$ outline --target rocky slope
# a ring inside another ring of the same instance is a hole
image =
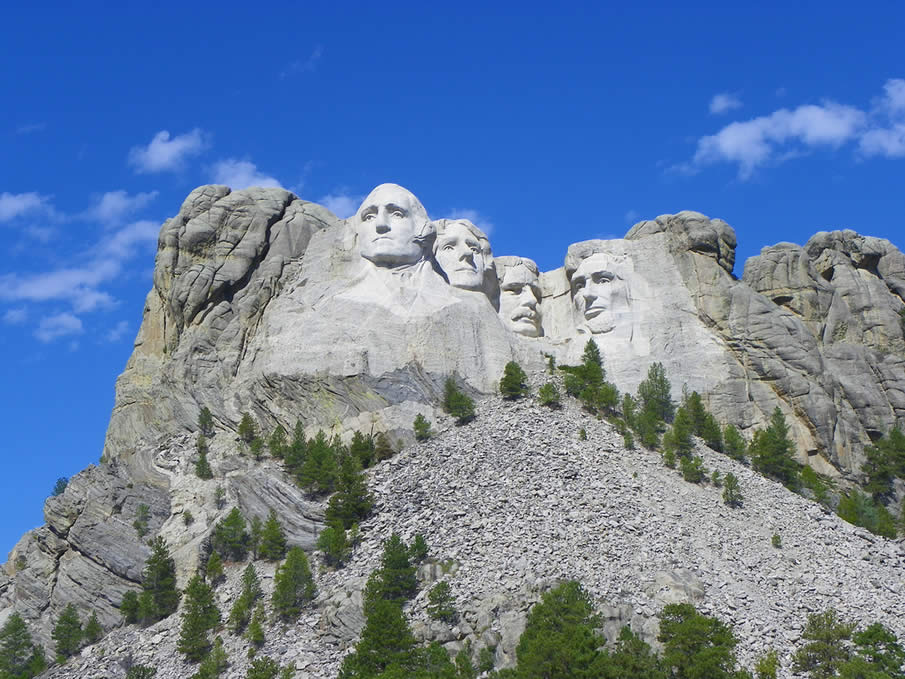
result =
[[[324,567],[317,552],[313,562],[319,592],[316,602],[294,625],[270,627],[264,652],[285,664],[293,660],[306,677],[334,677],[344,650],[354,642],[361,625],[360,593],[367,575],[378,565],[382,542],[393,530],[409,540],[421,532],[430,544],[433,563],[421,567],[422,590],[407,610],[419,638],[442,641],[452,652],[470,638],[476,649],[494,645],[498,666],[510,663],[529,606],[557,580],[578,579],[591,591],[606,620],[604,631],[611,639],[624,623],[654,642],[657,612],[666,603],[685,601],[732,624],[741,639],[740,656],[744,665],[769,648],[780,651],[785,676],[807,614],[833,606],[847,619],[863,622],[881,621],[901,636],[905,633],[905,589],[899,576],[905,564],[903,544],[870,535],[724,456],[698,446],[709,468],[738,475],[745,502],[741,508],[727,508],[715,486],[687,484],[652,451],[624,449],[621,438],[608,423],[591,418],[572,402],[554,412],[529,400],[512,403],[491,397],[478,404],[479,419],[461,428],[441,421],[439,435],[426,443],[413,445],[368,472],[376,503],[376,515],[362,524],[362,542],[347,567],[334,572]],[[185,677],[192,671],[175,652],[179,614],[146,629],[119,628],[48,677],[117,677],[122,657],[159,667],[161,677]],[[439,578],[450,582],[462,620],[455,627],[430,621],[425,612],[427,586]],[[224,631],[232,663],[227,677],[244,677],[246,642]],[[231,567],[229,582],[218,589],[221,607],[227,613],[237,590],[241,564]],[[273,565],[256,562],[267,594],[272,588]],[[774,532],[782,537],[782,549],[771,546]],[[587,430],[587,441],[578,440],[579,427]],[[273,477],[280,473],[266,461]]]

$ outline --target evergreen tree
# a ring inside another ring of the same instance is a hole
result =
[[[284,620],[297,618],[301,611],[302,606],[313,599],[315,592],[315,586],[306,555],[300,547],[293,547],[288,550],[286,561],[278,568],[274,577],[274,588],[272,598],[273,607],[276,615]]]
[[[682,457],[679,462],[680,470],[684,480],[693,483],[701,483],[707,475],[707,470],[703,463],[703,459],[699,456],[695,456],[691,458],[687,457]]]
[[[642,410],[638,415],[636,419],[637,425],[637,432],[639,436],[641,444],[646,448],[651,449],[655,449],[660,445],[659,426],[659,421],[656,414],[651,410]]]
[[[216,525],[211,537],[211,545],[214,551],[218,552],[223,558],[238,561],[245,560],[250,540],[250,536],[246,529],[246,522],[238,507],[234,507],[225,518]]]
[[[343,659],[338,679],[367,679],[388,676],[381,674],[389,668],[396,668],[399,678],[410,676],[406,671],[412,670],[415,650],[415,641],[399,603],[376,597],[366,602],[365,609],[366,622],[354,651]]]
[[[225,579],[225,575],[220,555],[215,551],[213,551],[210,556],[206,564],[205,571],[206,580],[215,588],[216,586]]]
[[[196,662],[201,661],[212,647],[208,637],[208,632],[216,627],[220,621],[220,612],[217,607],[212,589],[199,574],[195,574],[188,583],[185,592],[185,601],[182,624],[177,648],[189,661]]]
[[[500,381],[499,386],[500,392],[503,398],[512,400],[520,398],[527,395],[529,391],[527,383],[527,376],[518,363],[514,361],[509,361],[504,368],[504,374]]]
[[[258,436],[257,431],[257,426],[254,420],[249,413],[245,412],[242,416],[240,423],[237,430],[238,437],[247,445],[251,443]]]
[[[754,469],[783,483],[787,487],[795,491],[799,486],[799,465],[794,459],[794,445],[788,435],[789,431],[785,418],[777,406],[771,416],[770,425],[764,430],[756,433],[750,447],[750,452]]]
[[[140,503],[136,509],[136,517],[132,524],[141,540],[149,531],[148,524],[150,517],[150,507],[144,503]]]
[[[208,452],[208,445],[207,440],[204,435],[198,437],[197,448],[197,452],[198,456],[195,463],[195,473],[197,477],[203,480],[207,480],[213,478],[213,474],[212,469],[207,458]]]
[[[837,676],[839,667],[851,658],[851,648],[849,643],[855,625],[841,621],[835,610],[829,609],[821,613],[817,613],[809,615],[802,637],[807,643],[793,655],[793,672],[806,672],[813,679],[828,679]]]
[[[700,430],[696,432],[704,441],[709,448],[718,452],[723,452],[724,444],[721,429],[716,419],[711,413],[707,412],[704,417],[704,422]]]
[[[316,545],[319,550],[323,552],[325,560],[327,564],[335,567],[341,566],[348,557],[350,553],[350,549],[345,530],[339,521],[331,522],[323,529],[318,537]]]
[[[428,594],[428,601],[427,608],[428,614],[432,619],[445,622],[450,624],[454,624],[458,616],[454,606],[454,600],[451,593],[451,588],[448,582],[442,581],[431,588]]]
[[[737,461],[744,462],[747,448],[747,444],[745,440],[734,425],[728,424],[724,429],[723,433],[724,449],[726,454]]]
[[[51,496],[56,497],[62,495],[68,485],[68,478],[64,476],[57,479],[52,490]]]
[[[882,673],[890,679],[905,679],[905,672],[902,667],[905,662],[905,651],[899,643],[896,635],[880,623],[873,623],[865,629],[854,633],[852,639],[855,645],[856,658],[863,660],[872,671]],[[840,675],[844,677],[849,676],[853,679],[857,676],[856,672],[848,671],[844,666],[840,668]]]
[[[366,518],[372,510],[373,501],[367,487],[367,478],[360,468],[358,458],[350,453],[344,457],[338,474],[336,491],[330,499],[325,515],[327,523],[338,521],[346,529]]]
[[[78,651],[81,647],[83,636],[82,625],[74,605],[70,602],[59,615],[52,631],[52,637],[56,643],[55,648],[59,661],[63,662]]]
[[[377,462],[389,459],[396,453],[396,450],[394,449],[386,432],[379,432],[375,440],[374,455],[374,460]]]
[[[103,635],[103,629],[99,622],[95,611],[92,611],[91,615],[84,628],[83,635],[87,644],[92,644],[98,641]]]
[[[756,662],[755,667],[756,679],[777,679],[778,670],[780,666],[777,651],[771,650],[759,658]]]
[[[277,518],[275,511],[271,508],[267,520],[264,524],[261,534],[260,544],[258,550],[261,557],[267,560],[279,560],[284,558],[287,548],[286,537],[282,527]]]
[[[212,413],[209,408],[205,406],[200,411],[198,419],[198,427],[202,435],[209,437],[213,434],[214,422]]]
[[[894,519],[885,506],[876,502],[869,496],[853,488],[849,493],[843,495],[839,502],[837,513],[839,517],[855,525],[863,527],[875,534],[890,538],[896,538],[896,528]]]
[[[692,436],[694,429],[694,425],[691,414],[685,407],[680,407],[676,412],[672,426],[663,439],[663,445],[665,450],[672,450],[679,458],[690,458],[693,447],[693,441]]]
[[[631,394],[627,393],[623,395],[622,404],[622,416],[628,426],[632,429],[637,431],[637,424],[638,406],[637,402]]]
[[[560,394],[555,384],[551,382],[547,382],[540,387],[538,391],[538,399],[541,404],[548,407],[555,408],[560,406]]]
[[[264,449],[265,445],[263,440],[259,437],[255,437],[249,444],[249,451],[255,461],[262,461],[264,454]]]
[[[734,679],[736,675],[736,658],[734,650],[738,641],[729,627],[717,619],[702,615],[690,604],[669,604],[663,608],[660,617],[660,631],[658,639],[663,645],[662,661],[672,677],[679,679]]]
[[[640,383],[638,389],[638,398],[643,412],[650,413],[660,422],[671,422],[676,409],[671,397],[671,387],[662,363],[657,362],[650,366],[645,380]]]
[[[202,661],[197,672],[190,679],[218,679],[228,666],[228,656],[223,646],[223,642],[221,637],[217,636],[214,641],[213,646],[210,652]]]
[[[419,533],[415,535],[414,539],[408,549],[409,557],[413,564],[417,564],[423,562],[427,557],[429,553],[429,547],[423,535]]]
[[[366,436],[359,431],[355,431],[350,446],[350,454],[358,459],[362,468],[367,468],[373,463],[375,447],[374,441],[371,436]],[[415,427],[416,437],[418,433],[417,418]],[[429,433],[429,423],[427,426]]]
[[[723,481],[724,486],[723,495],[724,503],[732,507],[736,507],[741,506],[743,499],[740,489],[738,480],[736,476],[730,472],[726,476]]]
[[[146,603],[145,608],[150,603],[150,611],[141,609],[142,598],[139,596],[139,614],[146,625],[169,616],[177,610],[181,594],[176,587],[176,574],[175,563],[170,555],[167,544],[161,536],[157,536],[151,543],[151,554],[146,562],[143,574],[142,584],[144,599]]]
[[[250,666],[246,675],[246,679],[277,679],[280,669],[278,663],[269,657],[262,657],[253,661]]]
[[[125,679],[152,679],[157,673],[157,669],[151,666],[137,665],[133,665],[126,671]]]
[[[687,412],[690,419],[693,433],[697,436],[702,436],[702,432],[704,428],[707,412],[700,395],[697,391],[693,391],[685,401],[682,406]]]
[[[398,602],[400,604],[414,596],[417,590],[416,570],[411,564],[408,549],[398,534],[394,533],[384,543],[379,572],[380,580],[380,593],[382,598]]]
[[[874,497],[875,501],[888,500],[892,494],[893,479],[905,477],[905,435],[897,428],[893,428],[886,437],[882,437],[864,450],[866,460],[860,469],[867,477],[863,488]]]
[[[126,624],[132,624],[138,622],[139,618],[139,597],[137,592],[133,591],[127,591],[123,596],[121,603],[119,607]]]
[[[228,622],[230,629],[237,633],[241,633],[249,623],[252,613],[253,606],[262,594],[259,578],[253,564],[249,564],[242,573],[242,588],[231,609]]]
[[[268,446],[271,456],[277,459],[283,459],[288,448],[287,433],[285,429],[281,424],[278,423],[268,440]]]
[[[13,612],[0,630],[0,679],[30,679],[46,669],[46,662],[43,649],[34,643],[31,635],[21,615],[17,612]]]
[[[427,441],[432,435],[430,422],[421,414],[419,413],[415,418],[413,426],[415,437],[417,441]]]
[[[287,472],[294,476],[297,476],[307,458],[307,450],[308,444],[306,439],[302,422],[298,421],[293,430],[292,439],[284,454],[284,462]]]
[[[261,648],[265,642],[264,624],[266,616],[263,604],[258,603],[251,618],[245,635],[250,644],[256,648]]]
[[[606,672],[601,676],[607,679],[667,679],[668,675],[659,658],[647,643],[633,633],[628,626],[624,626],[620,632],[613,651],[606,662]]]
[[[443,407],[446,412],[456,419],[456,424],[461,425],[471,421],[475,416],[475,409],[473,400],[459,390],[453,378],[449,377],[446,381],[444,387],[444,396]]]
[[[252,559],[257,561],[259,554],[259,547],[263,530],[263,523],[258,515],[251,518],[250,526],[248,547],[252,553]]]
[[[337,462],[334,449],[323,431],[319,431],[315,438],[308,443],[306,458],[299,470],[297,476],[297,480],[300,486],[316,494],[331,493],[335,486],[337,475]]]

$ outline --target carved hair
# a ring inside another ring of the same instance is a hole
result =
[[[355,218],[357,222],[361,224],[361,209],[370,204],[372,197],[377,193],[389,189],[401,191],[408,199],[410,215],[418,227],[413,237],[413,242],[418,244],[423,250],[427,251],[431,249],[436,235],[436,228],[423,205],[417,197],[407,189],[396,184],[384,183],[374,188],[364,200],[356,213]]]
[[[505,270],[519,267],[520,266],[527,268],[535,277],[539,276],[539,270],[535,262],[530,259],[517,256],[501,256],[494,259],[497,266],[498,274],[501,279],[505,274]]]
[[[455,224],[462,224],[480,243],[483,255],[487,257],[492,255],[490,243],[487,235],[470,221],[466,219],[439,219],[434,222],[438,238],[442,236],[449,227]],[[436,254],[437,244],[435,240],[433,247]]]
[[[597,239],[593,239],[573,244],[569,246],[564,264],[565,272],[568,279],[570,282],[574,273],[585,259],[597,254],[603,254],[610,258],[615,264],[622,263],[625,259],[624,255],[616,254],[612,252],[612,247],[607,247],[607,241]]]

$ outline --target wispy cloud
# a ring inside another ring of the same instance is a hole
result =
[[[23,323],[27,320],[28,313],[25,307],[18,307],[20,308],[9,309],[4,313],[2,318],[4,323],[11,325],[17,325]]]
[[[105,193],[95,199],[94,205],[85,212],[83,216],[89,219],[95,219],[105,224],[116,224],[121,222],[124,217],[137,211],[146,206],[157,197],[158,191],[142,192],[132,195],[123,190],[118,190]]]
[[[290,63],[280,74],[280,79],[284,79],[296,73],[313,72],[316,68],[323,55],[323,49],[321,45],[317,45],[307,59],[303,60],[297,60]]]
[[[106,335],[106,341],[113,343],[119,341],[129,329],[129,322],[122,320],[117,323]]]
[[[494,225],[490,220],[474,209],[462,208],[455,208],[450,210],[447,219],[466,219],[470,221],[483,231],[486,235],[490,235],[494,229]]]
[[[39,325],[34,334],[42,342],[49,343],[58,338],[73,335],[81,334],[84,330],[82,320],[68,311],[50,316],[41,319]]]
[[[850,142],[855,142],[862,157],[881,156],[892,158],[905,157],[905,80],[893,79],[886,82],[883,95],[877,99],[868,110],[827,100],[818,105],[810,104],[791,109],[783,108],[768,115],[729,124],[714,134],[699,138],[696,151],[690,163],[673,168],[692,173],[706,166],[721,163],[730,163],[738,165],[738,177],[743,180],[750,178],[758,168],[800,156],[819,148],[836,149]]]
[[[340,189],[334,192],[320,198],[317,202],[325,207],[342,220],[354,215],[365,196],[348,192],[342,189]]]
[[[3,191],[0,195],[0,222],[9,221],[23,216],[41,213],[52,213],[53,209],[50,202],[50,197],[33,192],[14,194]]]
[[[16,134],[22,135],[29,134],[42,131],[46,128],[46,123],[42,122],[38,122],[36,123],[30,123],[21,125],[16,128]]]
[[[158,132],[147,146],[135,146],[129,151],[128,162],[140,173],[154,173],[181,169],[188,158],[201,152],[206,146],[204,134],[198,127],[187,133],[173,137],[165,130]]]
[[[273,187],[282,188],[282,184],[277,179],[262,172],[250,161],[229,158],[218,162],[213,166],[214,183],[226,185],[236,190],[247,188],[251,186],[264,187]]]
[[[624,219],[627,224],[634,224],[638,221],[640,216],[639,212],[633,209],[629,209],[624,215]]]
[[[734,109],[742,107],[742,103],[739,97],[730,93],[720,93],[713,96],[709,105],[709,110],[711,114],[717,115],[726,113]]]

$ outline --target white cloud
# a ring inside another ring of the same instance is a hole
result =
[[[123,320],[118,322],[115,327],[108,331],[106,337],[107,341],[112,343],[120,340],[129,329],[129,323]]]
[[[320,198],[317,202],[325,207],[342,220],[354,215],[365,196],[347,193],[340,190]]]
[[[46,128],[46,123],[40,122],[38,123],[32,123],[20,125],[16,130],[16,133],[22,135],[42,131]]]
[[[316,68],[323,54],[323,49],[321,45],[317,45],[314,49],[309,57],[305,61],[298,60],[291,62],[280,74],[280,78],[284,79],[297,72],[313,72]]]
[[[169,132],[165,130],[158,132],[147,146],[136,146],[131,149],[128,156],[128,162],[140,173],[151,173],[176,170],[182,167],[186,159],[201,152],[205,146],[205,140],[202,131],[197,128],[189,132],[172,138]]]
[[[639,220],[640,214],[635,209],[630,209],[624,214],[624,219],[627,224],[635,224]]]
[[[84,331],[82,322],[78,317],[68,312],[64,312],[55,315],[46,317],[41,320],[37,329],[34,334],[41,341],[47,343],[64,336],[80,334]]]
[[[251,186],[264,187],[273,187],[282,188],[281,183],[275,178],[259,171],[253,162],[230,158],[218,162],[213,166],[214,183],[224,184],[235,190],[247,188]]]
[[[23,232],[30,237],[42,243],[47,243],[59,233],[57,229],[53,227],[30,225],[23,229]]]
[[[26,321],[28,315],[25,307],[18,307],[20,308],[10,309],[5,312],[3,316],[3,322],[7,324],[14,325],[20,324]]]
[[[31,213],[44,212],[53,212],[49,202],[51,198],[39,194],[35,192],[30,192],[18,194],[4,192],[0,194],[0,222],[9,221],[16,218]]]
[[[142,192],[132,195],[123,190],[118,190],[105,193],[96,199],[95,204],[84,213],[85,218],[96,219],[106,224],[113,224],[118,223],[127,215],[143,208],[157,197],[158,191]]]
[[[729,93],[720,93],[713,96],[709,105],[709,110],[711,114],[719,115],[742,106],[742,102],[736,95]]]
[[[804,155],[818,148],[836,149],[847,143],[854,142],[862,156],[905,157],[905,79],[890,79],[885,83],[883,95],[874,101],[871,109],[863,109],[826,100],[821,105],[803,105],[793,109],[783,108],[770,114],[745,121],[730,123],[714,134],[699,138],[692,162],[673,169],[689,172],[694,172],[705,166],[723,162],[738,164],[739,179],[749,179],[758,168]]]
[[[490,235],[494,229],[494,224],[488,219],[475,210],[471,209],[465,209],[454,208],[450,212],[447,218],[452,219],[466,219],[470,221],[483,231],[486,235]]]

